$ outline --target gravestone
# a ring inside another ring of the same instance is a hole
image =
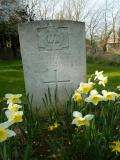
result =
[[[69,96],[73,91],[73,90],[79,86],[80,81],[85,81],[86,75],[86,63],[85,40],[85,24],[81,22],[67,21],[38,21],[34,22],[24,23],[19,25],[19,34],[21,50],[25,81],[26,93],[29,93],[30,98],[33,94],[33,103],[36,107],[42,104],[42,99],[47,91],[49,86],[53,100],[56,85],[58,89],[58,98],[60,103],[63,104],[67,100]]]

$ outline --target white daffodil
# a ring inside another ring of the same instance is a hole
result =
[[[72,122],[73,125],[74,123],[77,127],[85,125],[88,126],[90,125],[90,122],[89,121],[93,119],[94,115],[90,114],[86,115],[87,116],[82,117],[82,114],[80,112],[76,111],[73,112],[73,117],[75,117]]]
[[[85,83],[81,82],[79,88],[78,87],[77,91],[84,94],[88,94],[89,91],[92,90],[93,86],[93,83],[91,82]]]
[[[6,93],[5,98],[9,99],[7,100],[7,104],[14,103],[21,103],[20,97],[21,99],[22,95],[23,94],[7,94]]]
[[[7,122],[1,123],[0,126],[0,142],[2,142],[6,140],[10,137],[17,135],[16,134],[14,131],[7,129],[10,125],[12,125],[8,120]]]
[[[114,92],[111,92],[104,90],[102,92],[104,99],[104,101],[109,101],[107,100],[115,101],[115,100],[118,96],[118,94]]]
[[[17,104],[10,103],[8,106],[9,111],[13,112],[17,112],[21,107],[22,109],[22,106]]]
[[[82,97],[80,93],[76,91],[75,92],[72,98],[73,98],[73,100],[77,102],[81,102],[82,101]]]
[[[99,71],[95,71],[95,76],[94,80],[98,79],[99,80],[103,78],[104,76],[103,75],[103,71],[97,72]]]
[[[118,88],[116,89],[120,90],[120,85],[116,87]]]
[[[23,121],[23,111],[12,112],[11,113],[8,109],[5,113],[8,119],[8,121],[10,121],[12,123],[18,123]]]
[[[87,102],[90,102],[94,104],[95,105],[96,105],[101,101],[103,100],[103,96],[99,94],[96,90],[92,90],[90,93],[89,97],[85,98],[86,103]]]
[[[98,83],[99,85],[103,85],[105,88],[105,85],[108,81],[108,77],[102,77]]]

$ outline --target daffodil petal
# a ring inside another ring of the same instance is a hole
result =
[[[75,124],[75,120],[74,121],[73,119],[72,124]]]
[[[22,97],[22,94],[16,94],[15,96],[20,97],[18,98]]]
[[[16,133],[14,131],[7,129],[6,130],[8,134],[8,137],[11,137],[16,135]]]
[[[86,125],[88,128],[90,125],[89,121]]]
[[[93,90],[89,93],[92,94],[94,94],[95,95],[99,93],[95,90]]]
[[[82,117],[82,114],[80,112],[76,111],[73,112],[73,117]]]
[[[7,121],[5,122],[0,124],[0,128],[4,128],[5,129],[12,125],[13,123],[9,121]]]
[[[96,106],[98,103],[99,102],[91,102]]]
[[[13,95],[10,93],[6,94],[5,93],[5,98],[7,98],[7,99],[11,97]]]
[[[87,118],[88,120],[92,120],[94,117],[94,115],[90,114],[87,115],[83,118]]]
[[[103,95],[107,93],[107,91],[106,90],[102,90],[102,93]]]
[[[11,112],[7,110],[5,113],[5,114],[9,120],[9,117],[13,114]]]
[[[88,98],[85,98],[86,103],[87,102],[91,102],[91,98],[90,97],[86,97]]]
[[[17,113],[21,114],[22,115],[23,115],[23,111],[17,111]]]

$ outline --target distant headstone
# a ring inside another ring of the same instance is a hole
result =
[[[52,96],[55,90],[56,86],[58,87],[58,94],[59,102],[63,104],[67,100],[69,95],[73,92],[74,89],[78,87],[80,81],[84,81],[86,77],[86,63],[85,40],[85,24],[80,22],[66,21],[41,21],[37,22],[33,22],[21,24],[19,26],[19,33],[21,49],[22,58],[24,73],[25,82],[26,90],[30,97],[33,95],[33,103],[36,107],[42,104],[42,99],[47,91],[49,86]]]

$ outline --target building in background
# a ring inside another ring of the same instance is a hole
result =
[[[116,34],[113,33],[111,34],[107,42],[107,51],[109,51],[111,49],[116,49],[120,48],[120,37],[119,32],[114,33]]]

